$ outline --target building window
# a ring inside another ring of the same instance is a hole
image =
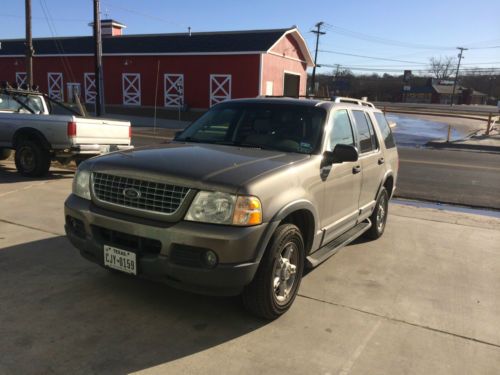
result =
[[[184,106],[184,74],[168,74],[168,73],[164,75],[164,107],[178,108]]]
[[[123,105],[133,105],[137,106],[141,105],[141,90],[140,73],[123,73],[122,78],[122,85]]]
[[[64,91],[63,78],[63,74],[58,72],[57,73],[53,72],[49,72],[48,75],[48,94],[51,99],[62,101],[64,100]]]
[[[84,81],[85,99],[85,103],[90,104],[94,104],[96,101],[96,94],[97,94],[96,90],[95,73],[84,73]]]
[[[231,99],[231,85],[232,77],[231,75],[215,74],[210,74],[210,107],[218,103]]]
[[[23,85],[27,85],[27,73],[25,72],[16,72],[16,83],[18,87],[22,87]]]

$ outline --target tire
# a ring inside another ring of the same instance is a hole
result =
[[[253,280],[244,290],[242,296],[243,302],[247,310],[259,317],[269,320],[274,320],[286,312],[292,304],[296,296],[301,282],[304,265],[305,255],[303,237],[298,227],[292,224],[282,224],[276,230],[272,237]]]
[[[12,150],[5,148],[0,148],[0,160],[4,160],[8,159],[11,155],[12,154]]]
[[[50,155],[41,145],[34,141],[30,140],[21,140],[16,147],[15,164],[18,172],[25,176],[32,177],[39,177],[47,174],[50,167]]]
[[[385,229],[388,213],[388,208],[389,196],[387,191],[383,186],[380,192],[373,212],[370,218],[372,225],[370,229],[365,233],[365,237],[369,239],[375,240],[379,238],[383,235]]]

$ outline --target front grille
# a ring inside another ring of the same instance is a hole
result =
[[[181,204],[189,191],[189,188],[166,184],[136,179],[95,172],[93,175],[93,187],[94,193],[98,200],[126,207],[167,214],[171,214],[175,212]],[[138,192],[137,197],[128,197],[123,191],[127,189],[133,189]]]

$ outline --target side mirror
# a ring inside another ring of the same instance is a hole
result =
[[[358,160],[358,152],[355,146],[348,145],[342,144],[337,144],[333,151],[326,151],[324,154],[324,159],[325,163],[332,164],[336,163],[349,162],[354,162]]]

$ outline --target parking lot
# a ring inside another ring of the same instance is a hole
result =
[[[497,374],[500,364],[500,218],[392,204],[387,230],[380,240],[373,242],[359,241],[343,249],[322,265],[305,276],[295,304],[287,314],[270,324],[247,315],[237,298],[220,298],[200,296],[174,290],[162,285],[109,272],[84,260],[63,236],[63,201],[70,192],[73,173],[68,170],[54,170],[48,178],[33,181],[17,175],[12,162],[0,162],[0,374],[85,373],[173,373],[374,374],[398,373],[415,374]]]

